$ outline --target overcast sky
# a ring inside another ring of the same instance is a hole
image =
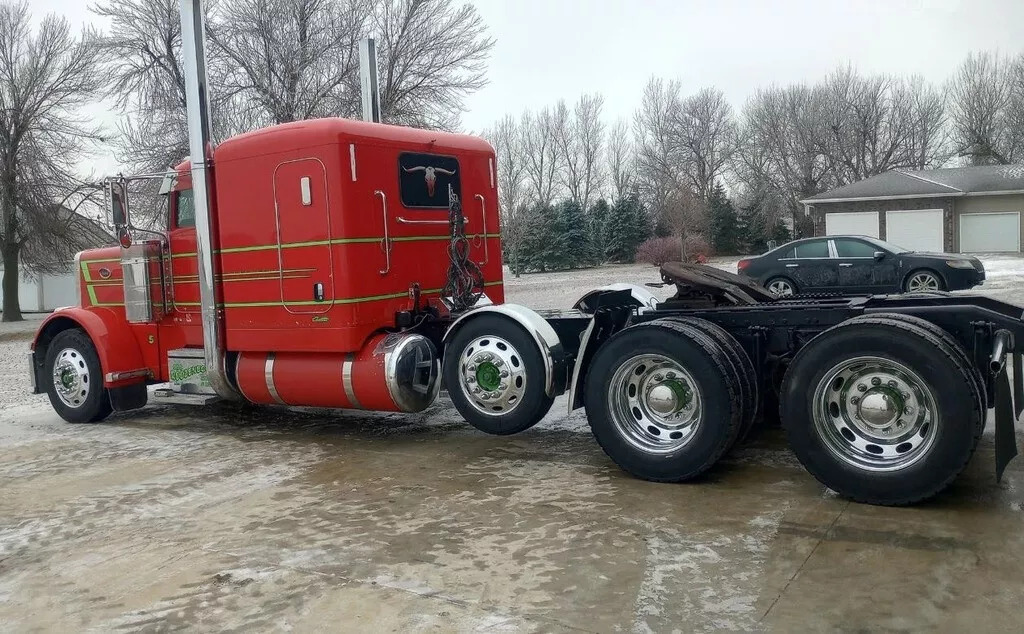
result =
[[[970,50],[1024,51],[1024,0],[591,0],[478,0],[474,1],[497,42],[489,66],[490,85],[469,99],[463,125],[476,133],[506,113],[546,106],[563,97],[571,101],[586,92],[601,92],[606,98],[606,117],[630,116],[638,103],[643,86],[651,75],[680,79],[687,93],[708,85],[721,88],[736,108],[759,86],[816,80],[847,61],[866,73],[919,74],[932,81],[943,81]],[[37,17],[49,11],[64,14],[77,26],[90,19],[85,0],[30,0]]]

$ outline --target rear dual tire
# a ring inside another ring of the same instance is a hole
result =
[[[733,445],[756,408],[756,396],[743,377],[748,370],[730,356],[731,345],[721,337],[732,338],[717,326],[700,320],[662,319],[630,327],[616,334],[595,353],[586,378],[585,403],[588,420],[595,438],[609,457],[624,470],[639,478],[661,482],[678,482],[693,479],[710,469]]]
[[[929,499],[948,486],[967,464],[984,428],[984,394],[976,371],[959,345],[934,325],[916,324],[914,318],[890,315],[861,317],[844,322],[817,336],[797,354],[786,373],[780,398],[782,423],[793,451],[806,469],[825,486],[855,501],[884,505],[906,505]]]

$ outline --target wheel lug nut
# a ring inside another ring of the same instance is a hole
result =
[[[879,386],[881,383],[881,379],[877,377],[871,378],[871,382],[872,386]]]
[[[508,378],[509,374],[509,372],[507,371],[501,371],[500,375],[498,375],[502,378]]]
[[[865,384],[861,383],[862,384],[858,384],[857,389],[858,391],[863,393],[867,390],[867,386]]]
[[[476,378],[474,376],[470,376],[468,377],[467,378],[467,382],[471,384],[476,382]]]
[[[662,381],[664,378],[665,377],[661,374],[657,374],[653,377],[655,381]]]
[[[480,394],[482,390],[478,387],[474,387],[472,390],[472,393],[475,394]]]
[[[668,379],[672,379],[676,376],[674,372],[669,372],[665,375]]]
[[[894,388],[897,387],[897,383],[895,380],[891,380],[887,382],[888,387]]]
[[[857,405],[860,401],[860,397],[856,396],[852,396],[850,400],[851,404]]]
[[[508,386],[508,384],[506,383],[501,383],[499,387],[500,390],[503,391],[507,390]]]
[[[477,366],[474,364],[470,364],[467,368],[468,371],[470,372],[474,372],[477,370]]]
[[[911,415],[914,411],[913,407],[907,405],[904,409],[904,414]]]
[[[496,367],[500,367],[504,366],[504,362],[500,359],[496,359],[492,362]]]

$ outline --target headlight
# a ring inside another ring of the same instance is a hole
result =
[[[975,268],[972,262],[968,260],[946,260],[946,265],[952,268],[959,269],[973,269]]]

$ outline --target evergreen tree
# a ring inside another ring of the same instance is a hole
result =
[[[591,261],[591,246],[587,220],[580,204],[571,200],[565,200],[555,207],[554,222],[552,264],[555,269],[575,268],[588,265]]]
[[[592,204],[587,214],[590,227],[591,243],[591,259],[594,264],[602,264],[608,259],[609,231],[612,212],[607,200],[602,198]]]
[[[640,244],[650,236],[650,229],[646,210],[635,193],[631,193],[618,199],[612,207],[608,227],[608,244],[606,254],[609,260],[620,262],[632,262],[637,248]]]
[[[551,255],[553,251],[551,244],[557,229],[554,225],[554,213],[552,207],[545,205],[535,204],[526,209],[525,224],[522,241],[521,267],[525,271],[545,271],[551,268]]]
[[[714,253],[721,255],[734,255],[740,251],[742,239],[741,229],[737,212],[721,184],[717,184],[708,203],[710,221],[711,245]]]

